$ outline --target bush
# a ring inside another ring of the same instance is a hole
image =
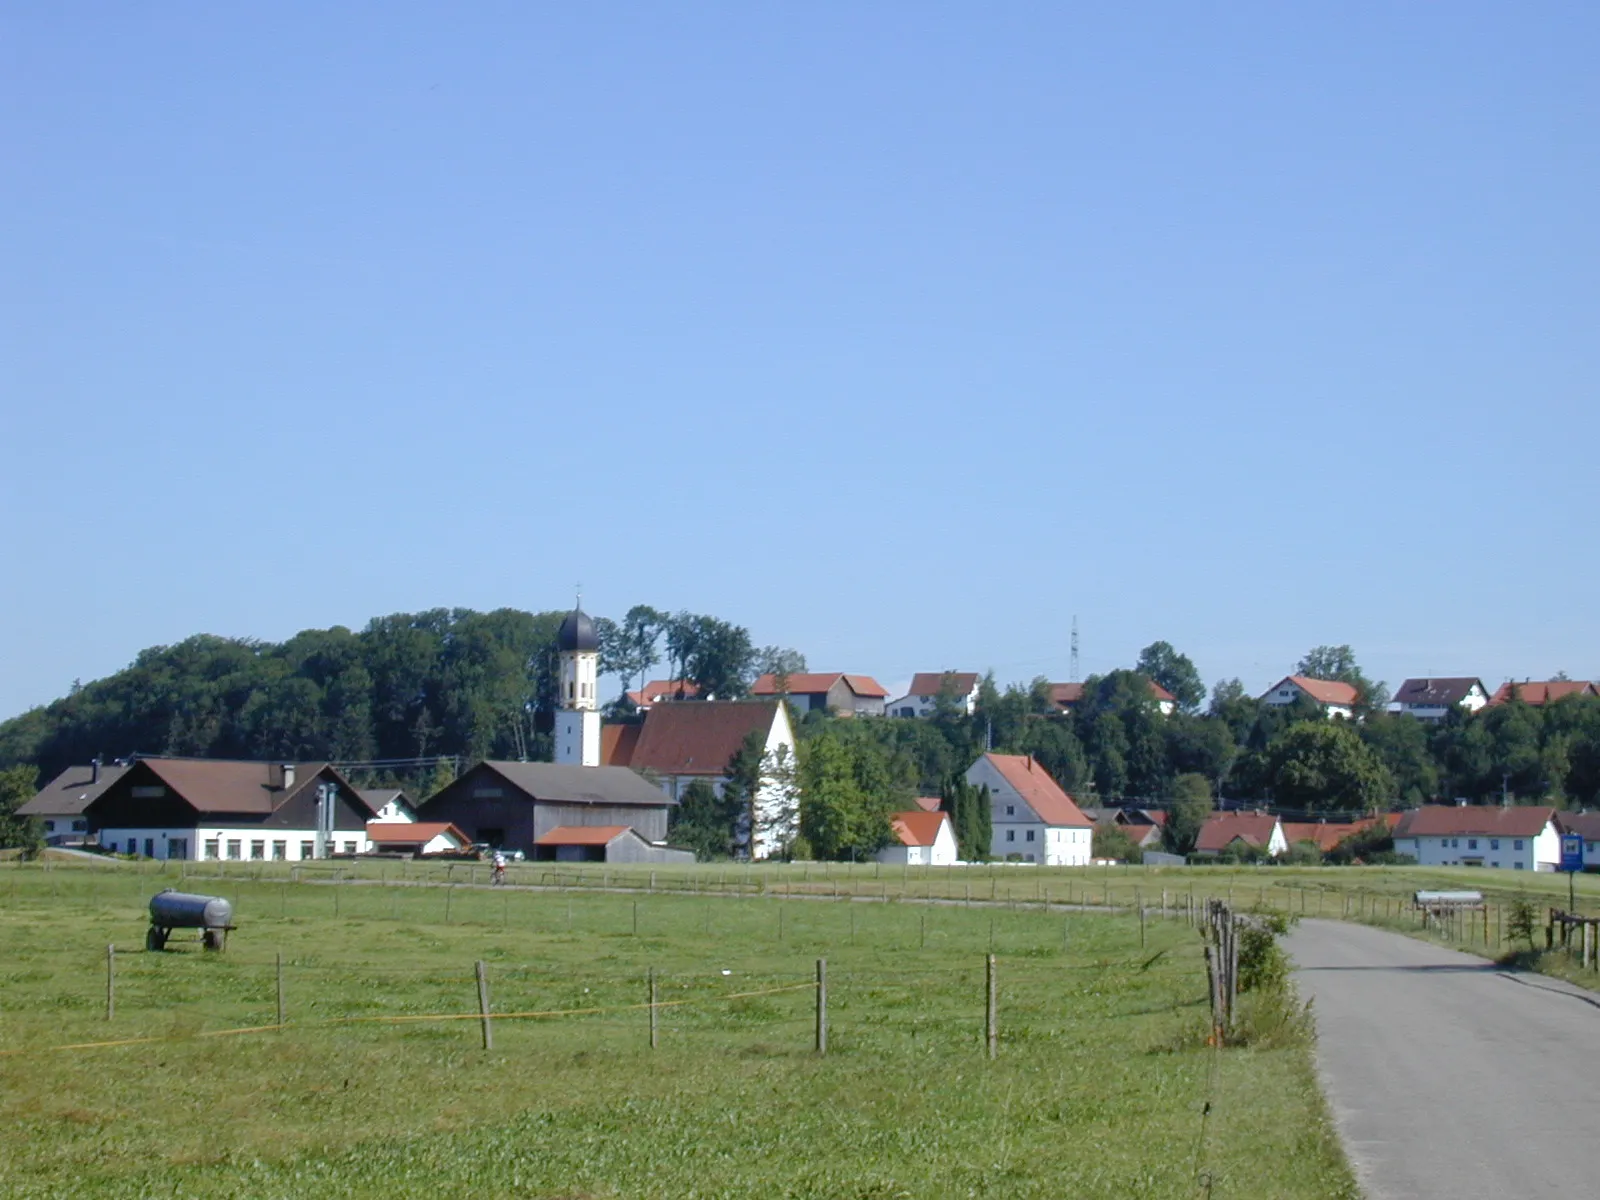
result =
[[[1507,918],[1506,928],[1509,938],[1514,941],[1520,938],[1527,940],[1530,954],[1535,951],[1535,936],[1539,925],[1537,908],[1525,897],[1520,897],[1512,903]]]

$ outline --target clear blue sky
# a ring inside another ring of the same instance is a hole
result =
[[[1067,676],[1070,619],[1080,617],[1085,673],[1130,664],[1141,646],[1165,637],[1218,677],[1265,688],[1314,643],[1351,643],[1369,674],[1600,675],[1596,643],[1597,332],[1600,328],[1600,9],[1592,4],[275,4],[13,4],[0,37],[4,573],[0,713],[13,713],[125,665],[139,649],[202,631],[265,638],[439,605],[560,608],[581,579],[588,609],[617,616],[636,602],[715,613],[807,654],[811,665],[903,681],[916,669],[995,667],[1001,680]]]

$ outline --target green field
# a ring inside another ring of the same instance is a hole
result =
[[[871,902],[889,873],[705,868],[655,879],[655,892],[601,890],[651,883],[586,868],[580,889],[427,886],[422,868],[361,864],[370,881],[292,883],[246,863],[230,878],[181,883],[235,900],[239,929],[222,956],[177,939],[164,955],[142,951],[145,900],[178,877],[141,865],[0,867],[0,1191],[9,1196],[799,1196],[1194,1196],[1207,1179],[1215,1196],[1324,1197],[1355,1194],[1329,1129],[1303,1044],[1215,1050],[1203,1046],[1206,986],[1198,936],[1180,919],[1147,922],[1119,912],[1042,912],[1037,905],[895,903],[930,882],[902,877],[886,902]],[[482,1050],[474,961],[485,961],[494,1012],[552,1015],[496,1019],[493,1051]],[[999,1058],[984,1052],[985,958],[993,948],[999,984]],[[830,1053],[814,1053],[815,961],[828,960]],[[649,1048],[648,971],[658,982],[659,1048]],[[106,1019],[106,944],[117,943],[114,1017]],[[280,954],[288,1027],[235,1035],[233,1029],[275,1025]]]

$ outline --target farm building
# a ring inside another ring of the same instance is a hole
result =
[[[367,826],[367,835],[372,851],[417,855],[446,853],[468,849],[471,841],[464,832],[448,822],[422,822],[412,821],[390,822],[372,821]]]
[[[1020,861],[1056,866],[1089,865],[1092,849],[1092,823],[1042,766],[1030,756],[985,753],[966,771],[966,781],[975,787],[989,787],[991,799],[992,833],[991,854],[999,860],[1014,856]]]
[[[422,821],[452,823],[473,841],[533,856],[539,837],[561,827],[632,827],[646,843],[665,843],[669,813],[676,801],[626,767],[485,760],[476,765],[421,805],[417,814]]]
[[[77,845],[87,840],[89,824],[85,809],[128,770],[127,764],[102,765],[98,760],[86,765],[69,767],[48,783],[31,799],[18,808],[18,815],[39,820],[47,845]]]
[[[415,805],[405,791],[397,788],[360,789],[360,796],[376,814],[376,821],[387,823],[412,822],[416,820],[416,810]]]
[[[544,833],[536,840],[533,857],[541,861],[576,862],[599,862],[611,864],[693,864],[695,857],[692,851],[657,845],[644,841],[632,827],[619,826],[562,826]]]
[[[920,807],[915,810],[892,814],[890,820],[893,840],[876,854],[876,860],[882,863],[897,865],[922,865],[943,866],[956,864],[959,860],[959,853],[949,815],[939,811],[930,812]]]
[[[1410,855],[1422,866],[1459,865],[1535,871],[1554,871],[1560,862],[1560,839],[1555,810],[1549,807],[1515,806],[1436,805],[1405,812],[1393,831],[1396,852]]]
[[[1288,847],[1283,827],[1275,815],[1257,812],[1214,812],[1203,824],[1197,837],[1194,853],[1199,856],[1218,856],[1237,841],[1275,857],[1285,853]]]

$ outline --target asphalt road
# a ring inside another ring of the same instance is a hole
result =
[[[1486,960],[1383,931],[1341,922],[1305,920],[1287,938],[1301,995],[1314,1001],[1320,1074],[1347,1151],[1369,1200],[1455,1200],[1600,1196],[1600,995],[1543,976],[1505,973]]]

